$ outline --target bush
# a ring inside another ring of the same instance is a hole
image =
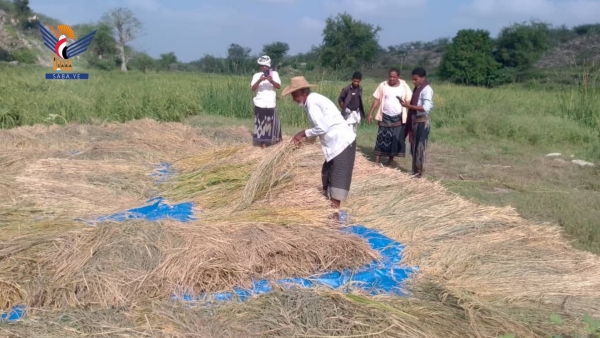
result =
[[[1,105],[0,106],[0,129],[5,129],[17,127],[22,124],[22,115],[15,110],[14,109],[10,109]]]
[[[597,107],[600,105],[600,91],[597,85],[600,81],[600,77],[593,72],[585,71],[580,76],[580,83],[576,86],[568,86],[558,93],[559,104],[558,107],[564,116],[575,121],[600,133],[600,112]]]
[[[14,60],[14,59],[11,53],[8,51],[2,48],[0,48],[0,61],[5,61],[9,62]]]
[[[488,76],[488,80],[487,87],[496,87],[504,84],[518,82],[518,73],[515,69],[505,68],[499,68],[496,72],[491,72]]]
[[[12,55],[14,59],[20,63],[33,64],[36,62],[36,58],[34,54],[28,49],[24,48],[19,48],[21,49],[16,49],[12,51]]]
[[[12,7],[11,3],[6,0],[0,0],[0,10],[2,10],[9,13],[12,9]]]
[[[586,24],[578,26],[577,26],[573,28],[573,30],[576,34],[581,36],[585,35],[589,35],[600,34],[600,24]]]
[[[110,71],[116,69],[117,65],[116,64],[113,60],[107,59],[100,59],[94,55],[90,55],[90,56],[86,58],[89,67],[92,68],[105,71]]]
[[[20,28],[26,30],[31,29],[36,27],[36,25],[34,21],[30,22],[27,16],[23,16],[18,19],[19,25]]]
[[[440,64],[439,73],[442,79],[450,81],[459,84],[482,86],[492,86],[498,84],[505,76],[499,73],[500,69],[500,64],[494,59],[493,54],[494,43],[488,31],[482,30],[465,29],[459,31],[444,55]]]
[[[542,56],[546,52],[550,46],[550,32],[549,25],[545,23],[532,22],[529,24],[515,24],[502,29],[497,40],[497,44],[496,59],[505,67],[514,67],[523,70],[531,68]]]

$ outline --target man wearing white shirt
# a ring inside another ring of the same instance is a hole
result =
[[[322,169],[323,188],[331,202],[332,206],[339,209],[342,201],[346,201],[350,189],[356,152],[356,136],[352,128],[342,116],[336,105],[328,98],[320,94],[311,92],[310,88],[315,86],[308,83],[302,75],[291,79],[291,84],[283,90],[282,95],[292,94],[293,100],[301,106],[307,114],[312,127],[297,133],[291,141],[298,145],[303,138],[318,136],[320,141],[325,160]],[[342,212],[338,214],[338,220],[344,222],[346,214]]]
[[[415,88],[410,103],[403,101],[402,106],[409,109],[409,121],[407,124],[411,127],[408,133],[411,142],[412,168],[414,178],[421,178],[424,172],[425,153],[426,151],[430,129],[430,114],[433,107],[433,90],[427,80],[425,68],[417,67],[412,72],[412,78]]]
[[[253,99],[255,119],[253,138],[254,143],[259,145],[263,148],[267,145],[271,145],[279,142],[282,138],[280,123],[276,107],[276,92],[281,86],[281,81],[277,72],[271,69],[271,61],[268,55],[263,55],[257,61],[261,71],[255,74],[250,83],[252,91],[257,93]]]
[[[411,97],[412,91],[406,82],[400,78],[400,71],[393,67],[388,73],[388,80],[380,83],[373,94],[374,99],[368,117],[368,122],[372,124],[373,118],[373,113],[377,107],[377,112],[375,119],[378,124],[378,131],[374,149],[375,163],[379,163],[382,155],[388,157],[388,165],[394,165],[393,157],[405,157],[406,148],[405,143],[405,125],[407,121],[407,114],[408,110],[401,105],[401,101],[409,101]]]

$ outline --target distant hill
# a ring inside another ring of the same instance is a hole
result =
[[[48,66],[52,65],[47,55],[47,50],[41,39],[41,35],[38,30],[34,28],[24,29],[20,28],[17,21],[6,8],[0,8],[0,61],[6,61],[18,63],[33,63]],[[31,24],[36,23],[36,20],[41,18],[35,14],[31,18]],[[57,21],[50,18],[51,23]]]
[[[47,22],[54,25],[61,23],[40,13],[36,13],[28,9],[27,14],[15,14],[15,5],[7,0],[0,0],[0,61],[6,61],[16,63],[34,63],[50,67],[50,58],[47,50],[43,44],[40,32],[37,27],[37,21]],[[600,24],[590,24],[571,28],[561,27],[551,29],[551,47],[534,66],[539,69],[548,69],[565,68],[583,64],[590,64],[594,62],[600,62]],[[365,73],[372,76],[380,76],[391,67],[401,67],[406,70],[418,65],[426,67],[430,71],[435,71],[439,66],[446,49],[451,43],[451,38],[442,38],[427,42],[418,41],[400,44],[382,49],[378,61],[366,68]],[[295,73],[303,69],[307,69],[307,63],[316,63],[318,58],[313,50],[308,53],[285,57],[288,74]],[[205,69],[202,67],[196,67],[192,61],[179,69]]]
[[[588,65],[593,64],[600,64],[600,32],[596,31],[578,31],[577,27],[569,30],[569,34],[551,42],[552,46],[541,58],[535,65],[536,68],[543,69],[562,69],[584,64]],[[439,65],[446,48],[452,42],[448,39],[439,39],[429,42],[413,42],[395,46],[391,46],[383,52],[380,62],[383,65],[398,65],[402,64],[410,66],[415,65],[420,65],[432,70],[438,69]],[[598,26],[596,25],[582,25],[585,26]]]
[[[536,65],[536,67],[546,69],[570,67],[582,64],[587,64],[600,63],[600,34],[591,34],[593,35],[578,36],[561,43],[546,53]]]

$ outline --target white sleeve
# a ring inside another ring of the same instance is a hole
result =
[[[281,81],[278,73],[279,72],[273,71],[273,75],[272,77],[274,82],[279,83],[277,84],[281,85]]]
[[[307,110],[309,119],[313,126],[313,128],[304,130],[307,137],[312,137],[322,135],[329,131],[329,126],[325,118],[325,115],[321,107],[318,103],[307,103]]]
[[[257,73],[255,74],[254,74],[253,78],[252,78],[250,86],[252,87],[256,82],[260,79],[261,73]]]
[[[433,107],[433,103],[432,99],[433,95],[433,91],[429,86],[423,90],[421,94],[422,95],[423,103],[423,108],[425,112],[425,113],[429,114]]]

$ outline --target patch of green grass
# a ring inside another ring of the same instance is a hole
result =
[[[596,162],[600,161],[600,136],[597,128],[564,110],[566,88],[508,86],[492,89],[465,87],[434,82],[434,107],[426,169],[427,177],[441,182],[452,191],[479,202],[501,206],[512,205],[526,218],[560,224],[580,248],[600,253],[600,162],[594,167],[580,167],[570,162],[573,158]],[[43,79],[48,67],[0,65],[0,91],[6,93],[0,105],[0,127],[6,128],[37,123],[47,123],[49,116],[58,116],[53,123],[89,122],[93,119],[122,122],[147,117],[159,120],[185,122],[198,126],[243,125],[251,129],[253,125],[253,108],[249,77],[225,76],[185,73],[166,73],[152,74],[90,71],[90,81],[50,81]],[[284,134],[291,135],[308,126],[305,114],[290,97],[278,98],[278,108]],[[316,91],[336,101],[345,82],[328,81],[326,74],[305,74],[309,81],[318,84]],[[358,146],[371,159],[378,127],[364,123],[359,127]],[[600,95],[586,95],[573,100],[573,111],[585,106],[596,117],[600,106]],[[365,107],[371,107],[372,94],[380,80],[364,79]],[[407,158],[398,160],[401,170],[409,170],[411,158],[407,153]],[[551,152],[559,152],[565,155],[558,160],[544,156]],[[284,88],[289,82],[289,77],[282,76]],[[581,90],[572,86],[573,91]]]
[[[527,218],[557,224],[563,227],[569,238],[576,240],[575,245],[579,248],[600,254],[600,206],[600,169],[596,167],[580,167],[570,161],[578,157],[573,155],[586,152],[566,144],[559,147],[553,147],[524,145],[520,143],[497,140],[496,145],[492,142],[483,142],[477,146],[461,148],[455,146],[437,143],[431,143],[426,171],[429,177],[440,181],[450,190],[475,201],[498,206],[514,206],[521,215]],[[556,158],[544,156],[550,152],[559,152],[565,155]]]
[[[581,79],[577,85],[566,87],[558,94],[559,108],[562,115],[568,118],[590,128],[595,129],[600,133],[600,109],[598,109],[600,102],[600,89],[598,86],[600,79],[596,72],[585,72],[581,75]]]
[[[30,50],[26,48],[20,48],[12,51],[11,54],[15,60],[21,63],[30,64],[34,64],[36,61],[36,57],[34,53]]]
[[[6,23],[4,25],[4,30],[8,33],[11,38],[16,39],[18,38],[17,32],[15,27],[12,24]]]
[[[4,10],[4,11],[9,13],[11,12],[13,8],[12,3],[6,0],[0,0],[0,10]]]
[[[576,338],[600,338],[600,321],[594,318],[588,314],[585,314],[580,322],[583,327],[583,332],[585,332],[585,336],[578,333],[572,333],[567,336],[560,335],[556,334],[551,336],[553,338],[565,338],[569,337]],[[552,314],[549,318],[549,324],[557,328],[563,325],[565,321],[559,314]],[[515,335],[511,334],[507,334],[497,337],[500,338],[515,338]],[[570,319],[572,320],[576,318]]]

